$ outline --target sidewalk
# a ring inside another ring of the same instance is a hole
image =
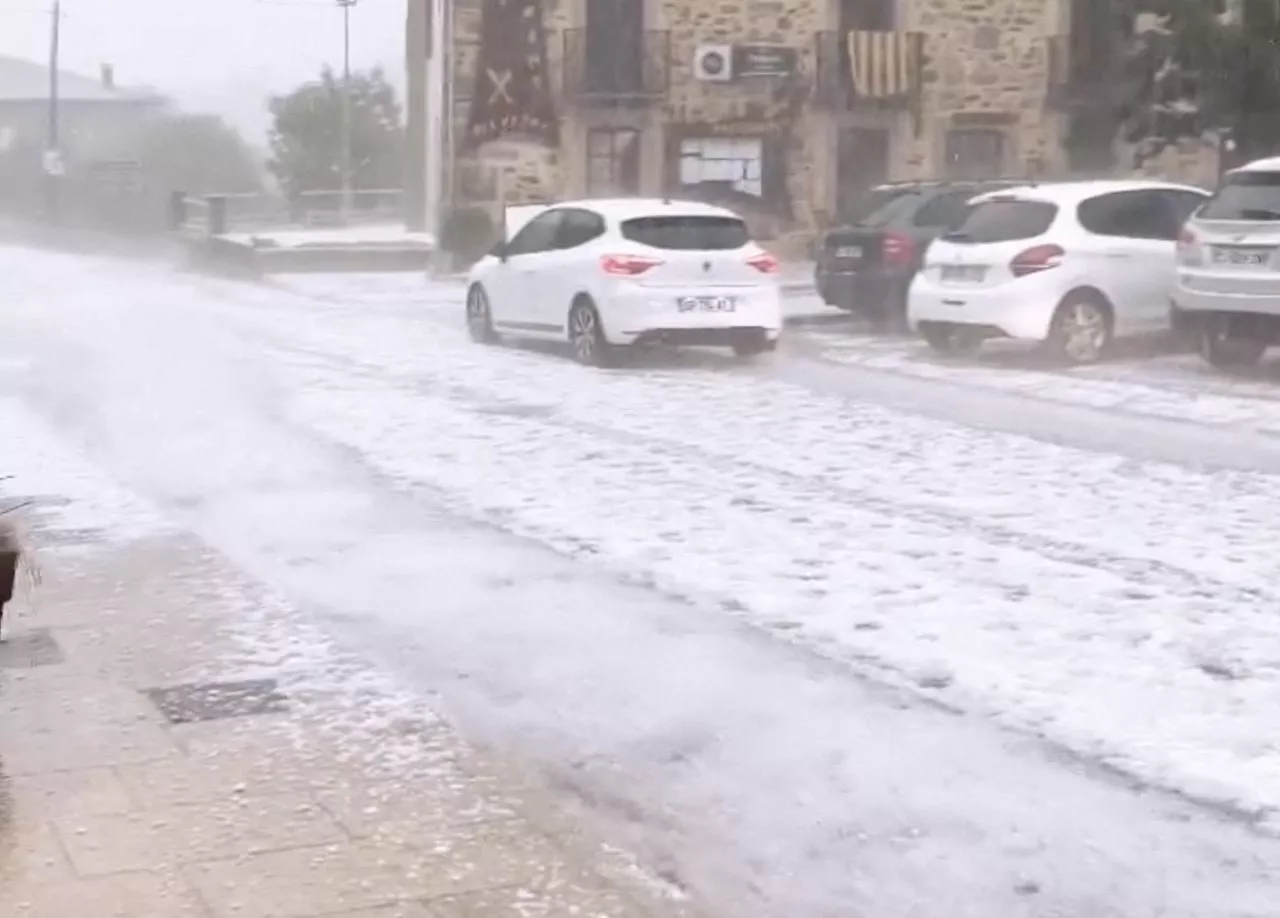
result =
[[[103,532],[46,530],[37,545],[45,582],[32,596],[12,603],[0,652],[0,914],[9,918],[520,918],[570,916],[694,918],[692,907],[625,857],[587,839],[546,791],[463,740],[384,674],[343,653],[301,613],[232,572],[224,560],[180,532],[112,544]]]

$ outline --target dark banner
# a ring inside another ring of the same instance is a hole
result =
[[[467,141],[474,145],[509,135],[532,136],[549,145],[558,144],[558,123],[554,109],[547,58],[547,39],[543,21],[541,0],[484,0],[473,96],[468,120]]]

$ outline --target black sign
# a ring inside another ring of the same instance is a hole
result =
[[[797,48],[777,45],[753,45],[734,45],[734,76],[739,77],[770,77],[789,76],[797,70],[798,55]]]

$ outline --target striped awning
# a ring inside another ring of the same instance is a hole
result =
[[[850,31],[847,36],[852,81],[857,95],[867,98],[891,98],[906,95],[914,90],[918,68],[918,34],[889,31]]]

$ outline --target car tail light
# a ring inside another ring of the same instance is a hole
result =
[[[1183,228],[1179,235],[1177,243],[1177,258],[1179,263],[1187,265],[1197,265],[1201,263],[1200,253],[1198,249],[1198,236],[1189,228]]]
[[[600,262],[601,268],[606,274],[623,277],[632,277],[640,275],[661,263],[661,260],[635,255],[606,255],[601,257]]]
[[[775,274],[779,272],[780,266],[777,258],[768,252],[765,252],[748,259],[747,264],[764,274]]]
[[[1066,253],[1061,247],[1052,244],[1035,246],[1018,254],[1010,263],[1010,271],[1016,277],[1023,277],[1059,266]]]
[[[915,245],[913,240],[907,235],[895,232],[888,232],[884,238],[882,244],[882,260],[886,265],[902,267],[908,266],[913,262],[915,255]]]

